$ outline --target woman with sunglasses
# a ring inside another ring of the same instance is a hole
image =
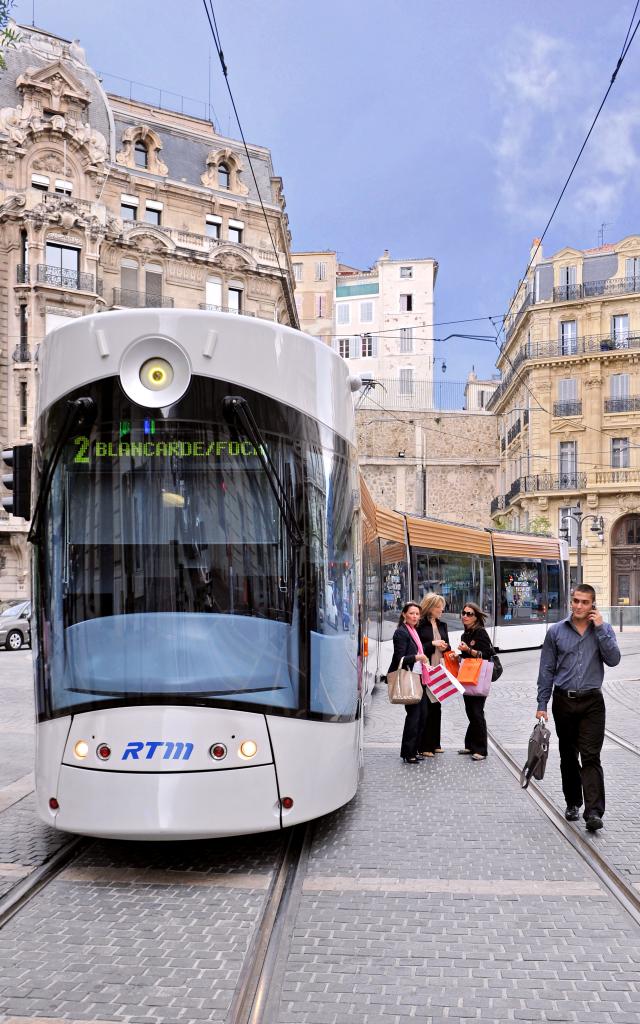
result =
[[[459,645],[459,650],[462,658],[480,658],[491,660],[493,652],[491,641],[484,627],[486,615],[475,602],[465,602],[462,613],[463,631]],[[465,693],[463,699],[469,724],[465,737],[464,746],[458,753],[471,755],[473,761],[485,760],[488,751],[486,722],[484,714],[485,696],[477,696]]]
[[[405,658],[403,667],[412,670],[416,662],[421,663],[421,667],[428,665],[428,660],[423,651],[422,644],[416,629],[420,618],[420,605],[409,601],[402,609],[398,626],[393,636],[394,653],[388,672],[398,670],[401,659]],[[405,705],[406,716],[401,745],[401,757],[405,763],[415,764],[424,759],[418,753],[418,743],[424,723],[428,702],[425,685],[424,684],[420,703]]]
[[[439,665],[445,652],[450,649],[447,623],[441,619],[447,601],[439,594],[431,592],[425,595],[420,604],[421,618],[417,628],[425,653],[432,668]],[[418,749],[424,757],[432,757],[437,753],[443,752],[441,745],[441,722],[442,706],[440,702],[432,703],[428,701],[424,725],[419,740]]]

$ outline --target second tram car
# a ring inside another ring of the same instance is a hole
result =
[[[39,815],[58,830],[131,839],[193,838],[273,830],[321,815],[346,803],[356,792],[362,748],[362,702],[358,628],[360,553],[358,474],[350,383],[344,360],[316,340],[279,324],[229,314],[151,309],[86,316],[49,334],[40,350],[41,384],[34,448],[36,506],[32,517],[36,696],[38,721],[36,785]]]

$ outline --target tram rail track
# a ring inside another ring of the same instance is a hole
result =
[[[564,813],[550,797],[532,779],[527,790],[529,796],[593,871],[601,882],[623,907],[637,926],[640,926],[640,891],[617,870],[597,848],[592,841],[588,840],[578,829],[564,818]],[[488,737],[491,748],[512,775],[519,781],[521,770],[521,766],[507,748],[489,731]]]
[[[0,900],[0,929],[12,919],[26,904],[40,892],[62,871],[88,849],[92,841],[83,836],[74,836],[54,853],[50,858],[16,883]]]

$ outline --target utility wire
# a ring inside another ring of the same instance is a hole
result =
[[[634,10],[621,52],[605,93],[572,166],[543,231],[532,254],[526,269],[516,288],[507,313],[507,318],[510,314],[522,285],[525,281],[528,273],[542,244],[575,171],[614,84],[620,69],[625,59],[640,25],[640,19],[636,24],[631,34],[631,30],[638,6],[637,1]],[[504,321],[500,333],[504,328]]]
[[[228,68],[224,56],[212,0],[203,0],[204,9],[209,24],[234,113],[260,204],[275,256],[279,272],[284,282],[285,288],[285,295],[289,315],[294,326],[299,326],[297,311],[289,292],[288,277],[281,265],[278,252],[257,180],[253,163],[246,140],[233,94],[228,77]]]

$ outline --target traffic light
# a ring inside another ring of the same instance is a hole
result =
[[[5,489],[12,493],[2,497],[2,505],[5,511],[15,516],[30,520],[31,512],[31,479],[32,445],[28,444],[2,450],[2,459],[5,471],[2,475],[2,483]]]

